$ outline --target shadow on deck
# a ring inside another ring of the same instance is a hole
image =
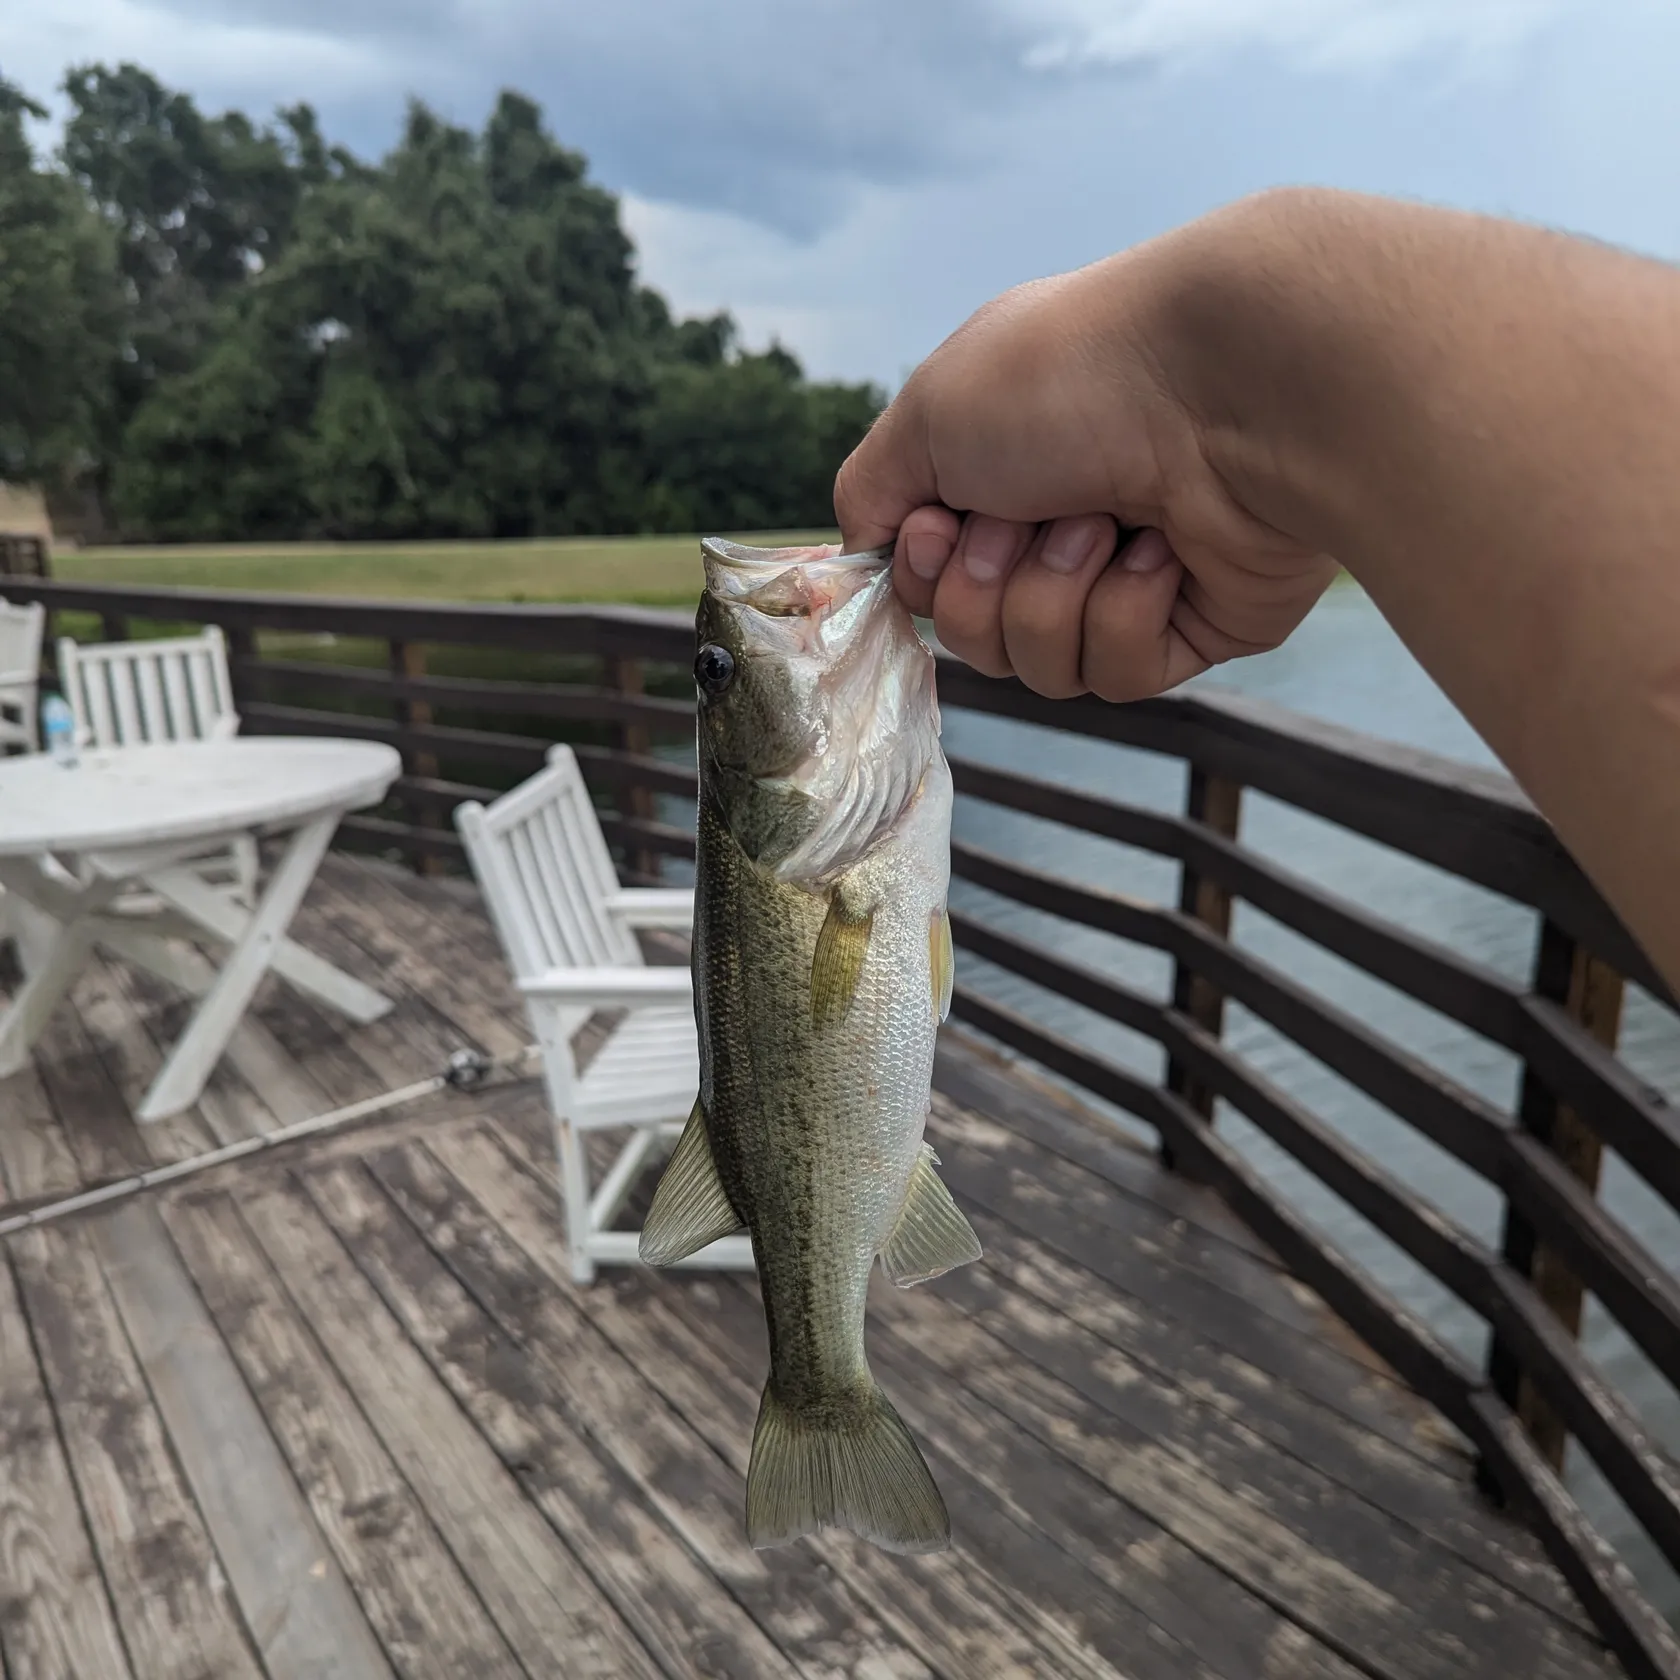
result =
[[[875,1290],[871,1352],[878,1373],[925,1446],[952,1511],[956,1548],[934,1559],[892,1559],[839,1535],[762,1555],[744,1545],[740,1512],[746,1455],[766,1354],[750,1279],[622,1272],[581,1291],[565,1280],[541,1099],[532,1084],[434,1098],[343,1136],[316,1140],[6,1242],[0,1271],[0,1668],[8,1680],[586,1676],[1125,1677],[1129,1680],[1461,1680],[1467,1676],[1556,1680],[1619,1673],[1534,1541],[1473,1494],[1463,1445],[1286,1275],[1215,1197],[1169,1175],[1066,1099],[954,1033],[942,1051],[931,1136],[986,1248],[985,1261],[916,1291]],[[128,1118],[176,1005],[129,970],[96,963],[24,1072],[0,1085],[0,1172],[12,1207],[189,1153],[427,1075],[463,1044],[510,1054],[526,1037],[487,924],[462,889],[335,855],[322,871],[298,932],[337,962],[401,997],[385,1022],[349,1029],[270,984],[197,1109],[141,1133]]]

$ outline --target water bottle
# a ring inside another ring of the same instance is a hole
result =
[[[46,751],[53,761],[64,767],[74,767],[78,761],[75,718],[71,706],[58,694],[48,694],[41,708],[41,725]]]

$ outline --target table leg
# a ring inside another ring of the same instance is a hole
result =
[[[58,925],[49,940],[32,952],[29,976],[0,1022],[0,1076],[13,1074],[27,1065],[33,1045],[51,1014],[69,990],[90,952],[92,941],[85,922]]]
[[[312,881],[338,823],[338,812],[316,819],[294,831],[271,878],[218,975],[139,1106],[138,1119],[151,1122],[178,1113],[195,1102],[281,944],[284,934]]]
[[[118,882],[101,882],[81,888],[51,860],[9,857],[0,859],[0,885],[20,902],[10,907],[15,927],[21,927],[28,949],[24,951],[25,981],[0,1022],[0,1077],[21,1070],[53,1010],[68,992],[91,950],[94,940],[93,919],[121,889]]]
[[[299,991],[326,1004],[360,1024],[368,1024],[383,1017],[394,1006],[390,999],[288,938],[278,939],[268,966]],[[160,898],[186,916],[204,932],[229,945],[237,945],[250,921],[250,912],[240,906],[232,892],[211,885],[189,867],[173,866],[145,872],[143,878]]]

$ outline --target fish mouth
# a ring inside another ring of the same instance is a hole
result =
[[[889,568],[894,545],[844,554],[837,545],[758,548],[717,537],[706,537],[701,544],[708,593],[722,601],[744,606],[770,617],[807,616],[818,619],[833,612]]]

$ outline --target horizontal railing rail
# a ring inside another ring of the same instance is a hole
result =
[[[1167,756],[1189,771],[1181,812],[1131,805],[956,754],[952,773],[963,800],[1170,859],[1181,876],[1177,904],[1143,900],[960,839],[952,845],[953,878],[973,889],[953,911],[953,936],[965,953],[1160,1046],[1165,1081],[1147,1078],[963,980],[953,1016],[1152,1127],[1169,1162],[1215,1186],[1281,1259],[1475,1445],[1486,1486],[1527,1515],[1628,1670],[1640,1680],[1680,1680],[1680,1642],[1570,1496],[1562,1476],[1567,1441],[1575,1440],[1669,1566],[1680,1573],[1680,1467],[1580,1343],[1583,1302],[1592,1294],[1661,1378],[1680,1391],[1680,1281],[1596,1195],[1605,1147],[1672,1209],[1680,1213],[1680,1116],[1615,1054],[1624,980],[1674,1008],[1662,976],[1509,778],[1216,692],[1123,705],[1047,700],[940,659],[942,704]],[[424,869],[463,866],[450,814],[463,799],[488,799],[540,765],[550,740],[572,740],[602,809],[603,828],[630,879],[657,880],[667,860],[693,858],[692,627],[684,615],[631,608],[478,606],[75,585],[21,580],[7,593],[44,602],[63,624],[111,637],[211,621],[228,631],[243,727],[256,732],[363,735],[396,745],[405,764],[387,807],[345,820],[345,842],[399,852]],[[1243,796],[1252,790],[1499,894],[1533,913],[1536,958],[1526,985],[1323,888],[1242,843]],[[1491,1187],[1504,1213],[1497,1242],[1468,1230],[1242,1055],[1224,1032],[1225,1004],[1233,1001]],[[1240,902],[1512,1056],[1523,1076],[1513,1104],[1497,1104],[1232,936],[1232,905]],[[1314,1180],[1435,1280],[1486,1327],[1487,1364],[1473,1364],[1286,1199],[1220,1127],[1221,1104],[1240,1114]],[[1068,955],[1063,939],[1002,926],[977,908],[992,894],[1026,909],[1029,925],[1091,928],[1170,960],[1170,992],[1157,997]]]

